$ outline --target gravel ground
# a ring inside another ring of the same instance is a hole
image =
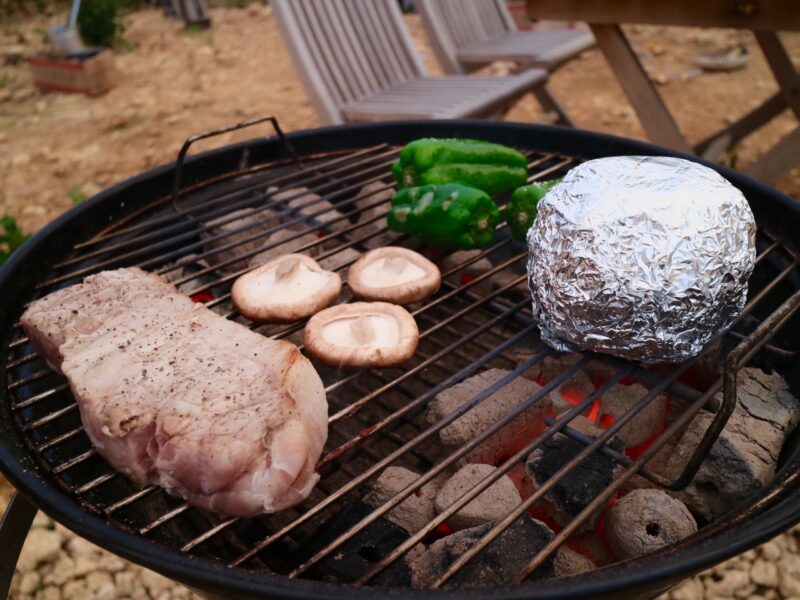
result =
[[[10,595],[11,600],[187,600],[197,597],[186,588],[150,571],[126,561],[95,546],[39,513],[29,534],[18,564]],[[798,553],[800,530],[799,526],[763,545],[686,581],[658,600],[744,599],[759,600],[800,599],[800,557]]]

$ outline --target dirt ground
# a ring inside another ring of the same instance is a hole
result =
[[[192,33],[153,8],[130,14],[124,36],[131,49],[115,54],[121,80],[108,94],[93,98],[78,95],[38,92],[33,88],[26,64],[18,59],[43,49],[42,33],[48,25],[65,20],[62,13],[49,18],[0,23],[0,214],[14,216],[25,231],[35,231],[83,198],[146,169],[174,159],[181,144],[189,135],[263,114],[275,114],[286,131],[320,126],[286,51],[269,8],[259,3],[243,8],[223,8],[212,10],[213,28]],[[752,35],[724,30],[699,30],[636,26],[625,28],[685,134],[694,143],[739,117],[778,90]],[[550,86],[582,128],[645,139],[643,130],[600,52],[592,49],[553,74]],[[788,110],[766,128],[742,142],[725,160],[742,169],[798,124]],[[698,74],[693,66],[697,53],[737,43],[745,44],[752,56],[747,68],[733,73]],[[440,73],[417,16],[406,16],[416,44],[431,72]],[[507,120],[533,122],[543,117],[535,98],[526,96],[507,114]],[[793,197],[800,197],[800,168],[775,186]],[[800,62],[800,34],[782,36],[796,62]],[[0,476],[0,509],[4,506],[12,489]],[[200,148],[233,142],[235,135],[226,135]],[[505,65],[496,65],[488,70],[496,75],[508,71]],[[253,137],[248,131],[238,137]]]
[[[155,9],[137,11],[128,17],[125,38],[134,49],[115,56],[122,80],[111,92],[96,98],[57,93],[40,93],[32,87],[26,64],[0,65],[0,214],[14,215],[25,230],[34,231],[70,207],[74,201],[150,167],[174,159],[181,144],[191,134],[266,113],[275,114],[287,131],[320,125],[294,71],[268,6],[253,4],[244,9],[214,9],[212,30],[190,32]],[[660,89],[690,142],[701,139],[750,110],[778,88],[751,34],[722,30],[699,30],[634,26],[628,32]],[[552,88],[581,127],[644,139],[643,130],[599,51],[591,49],[552,76]],[[743,42],[752,54],[747,69],[731,73],[692,75],[697,52]],[[43,48],[42,30],[64,16],[56,15],[48,22],[30,19],[0,27],[0,50],[18,46],[27,54]],[[743,142],[736,150],[740,169],[797,125],[788,110],[765,129]],[[432,73],[440,73],[417,16],[406,17],[415,41]],[[534,98],[527,95],[506,115],[508,120],[531,122],[543,117]],[[793,196],[800,196],[800,171],[796,171],[776,186]],[[800,34],[783,36],[794,57],[800,60]],[[228,135],[212,143],[224,144],[234,138]],[[490,71],[503,72],[502,65]]]

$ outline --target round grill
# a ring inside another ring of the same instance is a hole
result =
[[[168,277],[193,299],[274,339],[287,339],[301,345],[303,324],[257,326],[240,316],[230,303],[230,285],[247,267],[240,262],[270,247],[269,236],[282,229],[302,229],[292,240],[310,233],[316,237],[294,251],[311,253],[344,275],[353,260],[347,249],[364,251],[377,240],[430,252],[413,239],[386,231],[383,215],[359,218],[386,200],[362,203],[356,195],[370,183],[375,193],[392,187],[389,169],[403,143],[422,136],[479,138],[515,146],[528,156],[530,181],[560,176],[583,159],[616,154],[675,154],[657,147],[584,132],[521,125],[460,121],[399,123],[329,128],[252,141],[184,159],[189,143],[183,148],[178,164],[161,167],[117,185],[73,209],[37,234],[0,272],[5,301],[0,309],[2,375],[0,465],[13,484],[45,511],[97,544],[199,589],[231,597],[260,595],[323,598],[370,595],[415,543],[435,538],[447,514],[438,516],[420,532],[390,548],[362,549],[359,537],[400,502],[455,465],[476,446],[587,365],[602,363],[613,375],[579,407],[548,423],[547,431],[500,461],[497,477],[483,481],[450,512],[467,503],[559,431],[586,446],[566,467],[569,471],[597,451],[621,463],[621,474],[515,576],[516,586],[476,589],[475,597],[545,597],[657,592],[691,573],[753,545],[800,519],[800,502],[791,498],[796,482],[796,444],[789,442],[773,485],[752,502],[702,530],[696,537],[631,564],[621,564],[569,580],[527,581],[530,574],[588,518],[591,508],[603,506],[635,475],[672,490],[685,487],[724,426],[736,401],[736,375],[741,366],[757,360],[786,374],[796,365],[797,329],[792,317],[800,305],[798,255],[785,234],[800,227],[800,213],[790,200],[746,178],[710,164],[746,193],[758,220],[758,256],[747,307],[725,340],[729,347],[724,376],[702,388],[685,382],[697,359],[655,373],[640,365],[588,354],[492,427],[455,451],[440,445],[438,431],[554,352],[539,344],[524,280],[525,247],[510,239],[502,224],[493,246],[455,261],[445,253],[429,254],[440,265],[444,286],[435,296],[410,308],[420,327],[420,348],[412,361],[401,368],[348,372],[320,369],[328,396],[330,436],[317,468],[322,480],[308,499],[292,509],[251,519],[225,518],[200,512],[152,485],[141,489],[116,472],[95,451],[84,432],[68,384],[35,354],[18,323],[27,302],[99,271],[135,265]],[[663,391],[689,407],[635,460],[606,445],[611,436]],[[569,421],[613,385],[627,376],[648,386],[648,393],[594,441],[569,428]],[[689,424],[701,409],[717,413],[685,471],[673,481],[650,472],[644,463]],[[363,495],[371,481],[389,465],[404,466],[424,475],[400,494],[333,534],[331,520]],[[426,407],[439,392],[490,366],[511,371],[459,410],[432,424],[425,418]],[[544,488],[503,519],[429,587],[447,589],[448,581],[545,494]],[[371,565],[345,585],[330,583],[324,567],[335,556],[359,552]],[[220,232],[220,227],[267,208],[277,212],[282,222],[264,229],[262,222]],[[402,588],[399,594],[427,598],[447,592]],[[478,276],[467,276],[470,267],[487,258],[493,266]],[[522,345],[531,351],[521,364],[514,353]],[[329,219],[330,206],[307,195],[311,192],[333,205],[338,213]],[[276,199],[275,190],[307,188]]]

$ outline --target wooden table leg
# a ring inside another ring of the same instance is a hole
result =
[[[754,31],[755,36],[777,81],[786,102],[800,120],[800,75],[795,69],[791,59],[776,32],[768,31]]]
[[[635,54],[619,25],[591,24],[590,26],[600,48],[630,101],[650,139],[654,142],[680,151],[692,153],[691,148],[679,130],[673,118]]]
[[[754,31],[755,36],[778,83],[783,98],[796,117],[800,120],[800,74],[795,69],[791,59],[776,32],[770,31]],[[785,176],[790,170],[800,165],[800,128],[797,128],[783,138],[759,158],[748,170],[748,174],[769,183],[775,183]]]

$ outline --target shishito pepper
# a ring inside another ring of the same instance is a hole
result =
[[[445,184],[407,188],[400,191],[393,197],[391,209],[387,217],[390,230],[411,234],[439,248],[448,249],[471,249],[490,245],[494,238],[496,225],[500,218],[498,207],[484,191],[458,184]]]
[[[495,194],[524,184],[527,177],[527,158],[515,150],[498,144],[468,139],[439,139],[427,138],[413,141],[405,146],[400,153],[399,158],[392,166],[392,172],[400,188],[434,184],[458,183],[485,191],[489,194]]]
[[[561,181],[561,177],[553,180],[537,182],[517,188],[514,192],[506,208],[505,215],[511,234],[514,239],[522,241],[526,239],[527,233],[533,223],[537,213],[538,204],[541,200],[552,187]]]

